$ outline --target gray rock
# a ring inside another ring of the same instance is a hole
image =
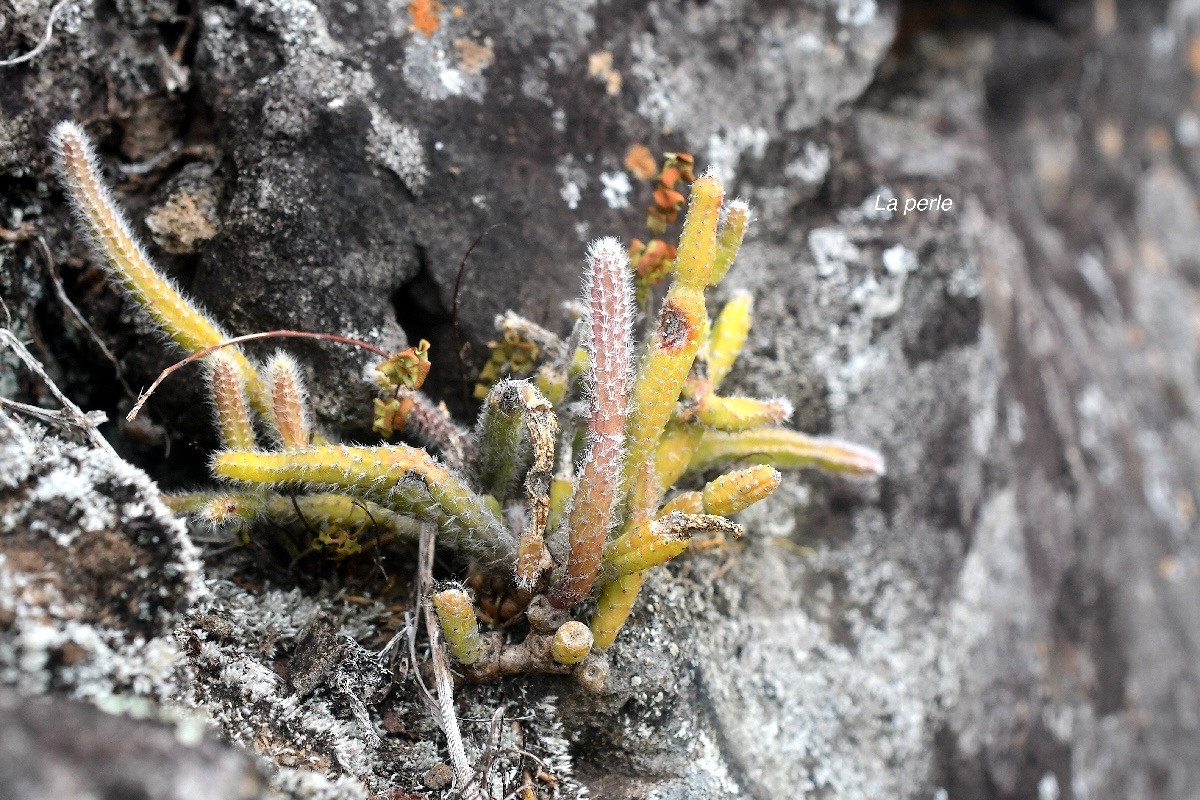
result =
[[[64,692],[85,700],[128,694],[162,702],[180,692],[178,660],[171,636],[176,620],[206,593],[198,554],[183,525],[164,507],[157,488],[145,474],[111,454],[70,443],[41,431],[29,431],[0,411],[0,555],[0,681],[27,693]]]
[[[264,796],[265,782],[253,760],[212,740],[189,741],[198,731],[108,714],[86,703],[56,699],[28,699],[5,687],[0,692],[0,795],[11,800],[50,800],[67,797],[139,797],[157,800],[245,800]]]
[[[451,312],[462,253],[496,221],[467,264],[458,314],[469,376],[497,313],[510,307],[553,327],[576,288],[584,241],[603,232],[638,236],[647,192],[622,167],[629,145],[692,150],[752,203],[758,217],[730,283],[757,296],[756,328],[731,381],[748,392],[788,397],[800,428],[880,446],[890,474],[866,487],[808,474],[747,515],[748,542],[690,558],[654,577],[615,648],[607,693],[595,698],[550,678],[460,691],[469,751],[481,753],[495,709],[523,720],[525,745],[554,764],[564,797],[579,794],[568,770],[597,797],[1191,798],[1200,793],[1200,579],[1196,544],[1200,451],[1195,300],[1199,129],[1186,64],[1196,15],[1189,2],[1028,4],[1037,16],[956,21],[951,4],[906,3],[906,16],[870,0],[682,4],[462,3],[423,32],[402,3],[237,2],[199,7],[196,39],[182,49],[190,92],[157,51],[159,3],[124,3],[113,20],[74,4],[51,49],[0,85],[0,161],[7,228],[31,218],[64,257],[66,219],[44,183],[43,134],[60,115],[94,120],[110,164],[150,160],[173,141],[180,150],[125,186],[135,219],[164,206],[185,161],[215,154],[203,178],[218,199],[216,233],[167,263],[237,333],[283,326],[351,333],[394,347],[422,336],[434,341],[434,389],[461,406]],[[243,553],[206,568],[211,590],[189,616],[173,611],[181,651],[171,702],[201,710],[228,738],[276,759],[275,787],[293,796],[360,796],[390,788],[412,792],[445,754],[411,676],[357,706],[343,688],[359,676],[376,688],[385,609],[344,607],[334,583],[265,573]],[[45,352],[74,393],[108,397],[75,375],[98,375],[42,301],[28,243],[0,243],[4,291],[20,325],[47,331]],[[362,435],[369,409],[360,353],[307,347],[323,422],[332,430]],[[324,613],[359,645],[320,650],[302,699],[282,679],[308,625]],[[89,306],[139,378],[164,362],[102,298]],[[48,1],[9,17],[13,51],[36,40]],[[886,213],[877,205],[936,195],[954,201],[950,211]],[[6,672],[3,681],[34,693],[39,670]],[[164,395],[162,406],[192,413],[196,404]],[[497,782],[513,780],[518,763],[499,764]]]

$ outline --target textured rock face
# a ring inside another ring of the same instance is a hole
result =
[[[262,780],[251,759],[209,741],[198,747],[192,742],[184,742],[182,733],[163,726],[104,713],[86,704],[62,700],[25,699],[5,688],[0,693],[0,773],[5,779],[6,796],[31,800],[49,800],[66,797],[150,797],[177,800],[248,800],[259,796]]]
[[[608,694],[589,699],[556,682],[533,682],[539,713],[561,725],[577,777],[598,797],[1190,798],[1200,792],[1200,556],[1196,548],[1200,452],[1196,328],[1200,119],[1192,103],[1200,16],[1188,2],[1031,4],[1028,18],[981,12],[966,3],[889,5],[868,0],[683,4],[462,3],[460,10],[374,1],[344,5],[295,1],[201,4],[192,34],[155,3],[118,3],[119,15],[72,3],[47,54],[0,80],[0,163],[7,228],[32,219],[61,258],[69,242],[58,201],[44,186],[42,135],[59,116],[91,120],[124,178],[133,215],[188,287],[237,333],[282,326],[352,333],[392,346],[421,336],[434,340],[435,381],[451,404],[461,403],[450,320],[460,262],[472,240],[498,221],[468,262],[458,307],[469,372],[498,312],[508,307],[555,326],[560,302],[575,294],[584,240],[606,232],[639,236],[647,189],[623,168],[628,146],[692,150],[752,203],[758,217],[731,281],[757,296],[756,328],[732,382],[797,405],[796,426],[879,445],[890,472],[877,486],[790,477],[782,494],[748,515],[749,543],[690,558],[654,580],[615,648]],[[240,638],[188,656],[198,703],[240,744],[279,750],[287,700],[258,641],[295,640],[333,591],[302,601],[282,587],[222,587],[211,604],[255,619]],[[0,287],[19,324],[46,333],[45,351],[81,394],[112,402],[78,375],[109,380],[49,303],[35,248],[20,241],[0,246]],[[407,791],[438,758],[432,748],[379,746],[354,721],[304,706],[331,729],[312,759],[350,795],[396,768]],[[315,348],[309,358],[325,423],[352,434],[365,428],[361,362],[356,354]],[[69,284],[139,380],[165,362],[102,295],[83,303],[84,286]],[[5,14],[6,53],[36,41],[48,2]],[[467,692],[471,716],[487,720],[503,700],[495,693]],[[950,211],[902,213],[907,198],[948,197]],[[349,634],[369,645],[365,617],[340,617]],[[543,748],[566,761],[557,732],[542,731]],[[238,691],[253,699],[243,719],[229,715]],[[416,695],[398,700],[406,719],[420,716]],[[427,722],[414,738],[441,743]],[[317,791],[293,775],[288,792]],[[0,378],[6,394],[32,390]]]
[[[204,593],[200,561],[183,525],[164,507],[157,489],[145,474],[114,456],[48,437],[36,442],[33,434],[0,412],[0,588],[0,674],[4,683],[29,693],[64,691],[86,700],[128,693],[164,700],[180,692],[172,630],[178,620]]]

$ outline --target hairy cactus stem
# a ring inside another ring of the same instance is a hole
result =
[[[333,334],[288,330],[275,330],[235,337],[197,351],[166,368],[161,372],[147,389],[140,394],[135,404],[126,417],[127,421],[132,422],[146,402],[164,380],[179,369],[197,360],[203,359],[218,351],[235,346],[243,342],[271,338],[305,338],[336,342],[362,348],[386,358],[390,355],[385,350],[367,342],[349,337]],[[256,394],[251,394],[250,398],[255,410],[269,418],[272,410],[268,391],[261,380],[258,384],[260,391]]]
[[[736,433],[705,431],[698,444],[687,467],[688,472],[699,471],[720,463],[744,460],[785,468],[814,467],[830,473],[865,478],[882,476],[885,472],[885,463],[882,455],[869,448],[832,438],[810,436],[787,428],[760,428]]]
[[[624,433],[627,419],[629,383],[632,360],[633,295],[625,250],[615,238],[594,241],[589,249],[584,292],[589,304],[587,350],[590,360],[591,393],[587,440],[588,450],[576,488],[569,517],[570,550],[565,574],[548,594],[551,604],[559,608],[574,606],[588,596],[599,571],[605,542],[621,487],[625,453]]]
[[[523,461],[520,421],[524,420],[528,444],[533,456],[524,484],[527,514],[520,540],[515,568],[515,582],[521,591],[532,592],[545,568],[551,566],[543,542],[550,506],[549,490],[554,464],[558,424],[552,405],[537,388],[527,381],[504,380],[497,384],[489,393],[480,422],[481,446],[480,475],[485,489],[498,497],[507,497]]]
[[[676,512],[687,514],[700,514],[705,512],[702,493],[698,491],[686,491],[678,494],[660,508],[656,515],[657,519]]]
[[[644,580],[645,572],[636,572],[616,579],[602,587],[595,612],[590,623],[594,639],[593,649],[602,652],[612,645],[617,634],[628,618]]]
[[[725,211],[725,218],[719,232],[715,258],[709,282],[709,286],[715,286],[722,281],[735,261],[741,246],[749,219],[749,207],[745,201],[738,199],[729,203]]]
[[[429,397],[419,390],[410,390],[402,387],[397,390],[397,399],[411,401],[412,405],[408,412],[404,432],[415,441],[440,453],[453,468],[460,470],[470,470],[478,461],[479,455],[469,431],[454,421],[443,404],[435,405]]]
[[[793,410],[791,403],[785,399],[760,400],[755,398],[735,397],[724,397],[710,394],[701,398],[693,410],[696,419],[707,427],[722,431],[736,432],[769,425],[778,425],[791,417]]]
[[[484,400],[477,427],[480,457],[478,469],[479,481],[483,491],[497,498],[509,497],[521,469],[522,453],[522,411],[517,380],[502,379],[491,388]]]
[[[706,321],[704,291],[711,277],[717,241],[717,227],[723,194],[721,182],[710,174],[699,177],[694,185],[675,263],[675,276],[664,300],[658,319],[658,326],[647,347],[632,392],[630,417],[627,429],[630,447],[626,463],[626,475],[635,477],[641,464],[653,459],[656,448],[686,381],[702,341],[701,333]]]
[[[244,493],[209,492],[164,494],[165,503],[175,512],[189,514],[216,525],[247,524],[264,517],[283,523],[301,522],[316,526],[333,526],[350,529],[379,528],[395,534],[402,540],[417,540],[418,524],[413,517],[384,507],[370,501],[342,494],[293,495],[270,492]],[[414,510],[433,501],[427,499],[423,502],[414,498],[407,501],[407,507]]]
[[[723,517],[711,514],[692,514],[673,512],[664,516],[640,524],[611,542],[605,549],[603,575],[606,583],[630,574],[647,570],[665,563],[686,550],[693,534],[701,532],[721,533],[738,537],[742,535],[741,526]]]
[[[467,592],[459,587],[450,587],[432,594],[431,601],[441,627],[448,648],[452,656],[462,664],[469,666],[478,662],[483,654],[484,649],[475,614],[474,604]]]
[[[308,396],[297,362],[288,354],[279,350],[268,362],[265,369],[270,392],[272,409],[272,420],[275,430],[284,449],[297,449],[307,447],[310,443],[311,431],[308,410]]]
[[[724,305],[710,329],[707,351],[708,367],[708,378],[713,390],[719,387],[729,373],[745,345],[751,325],[753,303],[752,296],[747,292],[739,291]]]
[[[57,167],[77,217],[85,228],[94,247],[130,295],[147,314],[176,344],[190,354],[223,342],[229,338],[212,320],[182,296],[173,284],[157,270],[136,238],[101,178],[92,144],[82,128],[70,121],[57,124],[51,136],[56,153]],[[268,406],[262,384],[254,368],[241,351],[234,351],[232,356],[243,376],[252,401],[259,413],[267,414]]]
[[[601,651],[610,646],[629,614],[640,590],[645,571],[624,575],[613,580],[601,581],[601,590],[590,626],[594,636],[596,649]],[[644,463],[637,469],[629,497],[629,514],[625,522],[623,534],[617,541],[635,534],[641,526],[647,526],[653,517],[661,492],[653,463],[648,461]]]
[[[244,374],[240,368],[237,359],[228,351],[217,351],[205,360],[210,396],[213,404],[215,420],[222,444],[229,449],[253,449],[257,444],[246,396]]]
[[[560,526],[569,508],[571,497],[574,491],[574,483],[570,478],[556,477],[551,478],[549,490],[549,508],[546,529],[552,531]]]
[[[658,445],[654,461],[656,474],[664,491],[673,486],[687,471],[695,449],[705,431],[701,425],[673,422],[666,428]]]
[[[414,478],[422,483],[440,515],[439,525],[461,549],[480,559],[492,569],[511,569],[516,559],[516,543],[510,533],[487,508],[482,498],[468,488],[461,479],[422,450],[402,445],[383,447],[356,447],[325,445],[281,453],[233,451],[219,453],[213,458],[212,469],[217,477],[260,485],[295,485],[332,487],[373,499],[385,506],[402,511],[412,511],[412,490],[407,481]]]
[[[267,505],[265,497],[260,494],[224,494],[212,496],[206,501],[194,509],[195,516],[200,520],[216,526],[224,526],[243,527],[255,521],[265,512]]]
[[[770,496],[781,484],[782,476],[779,471],[768,465],[758,465],[725,474],[707,483],[701,495],[704,512],[724,516],[731,516]]]

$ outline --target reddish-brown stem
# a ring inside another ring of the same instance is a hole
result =
[[[592,244],[588,252],[589,266],[585,295],[589,303],[589,335],[587,347],[591,363],[591,405],[588,423],[588,452],[575,493],[569,520],[570,551],[565,573],[549,594],[550,603],[558,609],[573,606],[587,597],[600,570],[603,549],[619,493],[624,465],[625,447],[624,432],[628,410],[628,394],[633,351],[632,347],[633,303],[627,259],[624,249],[616,239],[601,239]]]
[[[387,359],[391,354],[382,348],[364,341],[340,335],[323,333],[288,330],[276,330],[235,337],[195,352],[165,369],[161,372],[149,388],[140,394],[136,403],[127,416],[127,421],[133,421],[149,398],[163,381],[178,369],[203,358],[223,348],[249,341],[270,338],[307,338],[331,341],[363,348]]]

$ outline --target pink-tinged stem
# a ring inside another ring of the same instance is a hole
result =
[[[574,606],[589,595],[600,569],[604,547],[620,489],[625,457],[625,430],[632,362],[633,295],[625,250],[615,238],[606,238],[595,241],[589,249],[585,291],[590,313],[587,348],[590,358],[592,392],[588,425],[588,453],[577,484],[569,520],[570,551],[565,575],[549,592],[551,605],[559,608]]]

